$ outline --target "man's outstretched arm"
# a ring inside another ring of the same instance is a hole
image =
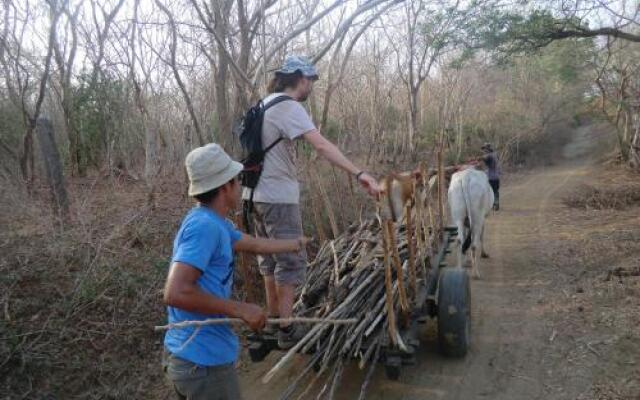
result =
[[[358,181],[370,195],[375,196],[380,193],[380,189],[378,183],[372,176],[367,173],[360,173],[363,171],[357,167],[330,141],[320,134],[319,130],[315,129],[304,134],[305,140],[312,145],[317,152],[333,164],[354,175],[358,175]]]
[[[311,239],[304,237],[293,239],[272,239],[260,238],[245,234],[242,234],[242,238],[235,242],[234,247],[235,251],[252,253],[257,254],[273,254],[280,253],[297,252],[304,248]]]

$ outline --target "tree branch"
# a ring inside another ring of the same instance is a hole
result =
[[[360,5],[338,28],[333,36],[317,54],[311,58],[312,63],[316,63],[329,51],[332,46],[340,37],[345,35],[350,28],[356,18],[365,12],[381,4],[388,2],[389,0],[372,0]],[[399,4],[405,0],[393,0],[392,4]],[[386,7],[385,10],[389,8],[390,7]]]
[[[567,29],[561,28],[555,31],[550,31],[546,33],[546,37],[553,40],[558,40],[575,37],[586,38],[601,36],[608,36],[622,39],[634,42],[640,43],[640,35],[634,34],[620,30],[616,28],[606,27],[596,29],[579,28],[571,29]]]
[[[182,80],[178,69],[176,63],[177,34],[174,17],[168,9],[168,8],[163,5],[161,0],[155,0],[156,5],[165,13],[169,21],[172,39],[170,43],[170,66],[173,72],[174,77],[182,93],[189,113],[193,123],[201,146],[205,144],[204,138],[202,132],[198,119],[195,113],[191,99]]]
[[[264,56],[264,61],[265,65],[269,63],[275,54],[291,40],[299,35],[308,29],[339,6],[344,4],[344,0],[336,0],[329,6],[314,17],[304,22],[294,29],[292,31],[270,48]],[[260,75],[260,68],[255,68],[252,84],[253,87],[257,86]]]
[[[217,33],[213,26],[209,23],[209,19],[205,16],[202,10],[198,4],[198,0],[189,0],[194,7],[201,21],[204,25],[206,30],[213,36],[214,40],[218,43],[219,47],[222,51],[222,56],[224,56],[227,60],[233,69],[244,82],[250,85],[252,84],[252,82],[242,69],[238,65],[229,52],[224,41]],[[205,3],[205,10],[209,15],[210,13],[207,8]]]

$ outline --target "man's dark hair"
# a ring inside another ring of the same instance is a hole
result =
[[[234,181],[237,178],[235,177],[230,180],[224,184],[218,187],[206,192],[196,195],[193,196],[198,202],[207,205],[211,203],[217,196],[218,195],[221,188],[229,183]]]
[[[199,203],[206,204],[210,204],[215,198],[218,194],[221,187],[218,187],[211,190],[194,196],[194,197]]]
[[[303,77],[302,73],[300,71],[296,71],[296,72],[289,74],[276,73],[275,75],[269,83],[267,89],[268,93],[275,93],[284,92],[288,88],[294,89],[298,84]]]

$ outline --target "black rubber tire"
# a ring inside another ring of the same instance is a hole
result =
[[[268,348],[266,344],[261,342],[252,342],[249,346],[249,354],[252,362],[260,362],[265,359],[269,352]]]
[[[470,341],[471,319],[471,310],[470,287],[468,275],[462,268],[453,268],[449,267],[443,269],[440,275],[438,291],[438,336],[439,348],[444,355],[457,358],[464,357],[467,353]]]
[[[312,367],[314,372],[319,372],[322,366],[322,361],[323,360],[319,359],[315,362],[314,362]]]
[[[400,376],[400,366],[396,365],[385,365],[385,376],[390,380],[395,381],[399,380]]]

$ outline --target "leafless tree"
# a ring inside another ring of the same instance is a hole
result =
[[[108,41],[112,26],[116,17],[124,5],[125,0],[117,0],[114,6],[109,9],[107,4],[100,2],[93,1],[89,2],[91,6],[91,22],[86,24],[80,24],[80,28],[84,34],[85,49],[92,65],[92,69],[90,81],[90,86],[96,89],[98,82],[104,79],[104,74],[103,63],[105,56]],[[106,161],[107,173],[111,174],[113,167],[112,151],[113,145],[113,138],[107,127],[108,125],[106,121],[108,117],[105,102],[100,95],[98,98],[98,102],[100,110],[101,122],[99,126],[103,143],[103,149],[106,155]]]
[[[49,3],[50,16],[47,36],[45,44],[46,54],[42,61],[42,68],[38,68],[38,62],[34,64],[33,55],[26,54],[23,44],[23,38],[28,24],[32,23],[33,6],[29,1],[17,5],[10,0],[4,0],[3,4],[4,14],[4,24],[0,46],[0,59],[5,77],[5,83],[11,100],[22,113],[25,127],[22,143],[22,147],[19,159],[22,176],[28,187],[34,180],[34,140],[33,135],[46,93],[47,82],[49,78],[55,38],[58,20],[62,12],[60,7],[53,1]],[[35,91],[35,100],[32,104],[29,100],[32,91]],[[35,74],[36,80],[31,80]],[[37,88],[33,87],[37,81]]]
[[[201,146],[205,144],[205,141],[199,120],[195,111],[191,97],[181,76],[177,63],[177,56],[178,38],[176,22],[172,13],[160,0],[156,0],[155,3],[166,16],[169,22],[169,25],[171,38],[169,50],[169,58],[167,61],[173,72],[174,77],[179,88],[183,96],[189,114]]]
[[[65,129],[69,143],[69,153],[70,165],[72,174],[76,173],[81,176],[85,174],[80,145],[80,134],[74,120],[73,109],[73,91],[71,82],[74,71],[76,57],[78,46],[78,32],[77,23],[78,17],[82,8],[82,2],[76,4],[74,10],[71,9],[68,1],[61,3],[63,16],[66,17],[64,43],[61,42],[58,34],[55,34],[53,43],[54,55],[58,70],[57,75],[60,88],[60,99],[64,116]]]
[[[358,41],[366,31],[378,18],[392,7],[401,2],[399,1],[388,2],[366,20],[362,24],[355,33],[347,45],[339,65],[337,65],[340,57],[343,43],[348,29],[358,15],[355,11],[351,17],[341,24],[334,37],[338,34],[342,35],[335,45],[334,51],[328,66],[327,85],[324,95],[324,100],[320,124],[320,128],[326,126],[332,94],[341,83],[345,73],[347,64],[354,48]],[[312,60],[316,61],[324,55],[333,42],[329,41],[325,46]],[[376,2],[369,2],[368,6]],[[337,67],[337,75],[335,71]]]
[[[406,2],[403,19],[404,29],[399,33],[390,33],[386,30],[389,41],[394,45],[399,76],[405,84],[409,108],[408,116],[409,126],[407,140],[407,152],[412,152],[421,125],[420,116],[420,91],[425,81],[429,77],[436,62],[442,55],[451,49],[453,32],[456,28],[456,23],[460,18],[459,9],[461,2],[457,2],[446,11],[442,11],[442,4],[438,2],[421,1]]]

